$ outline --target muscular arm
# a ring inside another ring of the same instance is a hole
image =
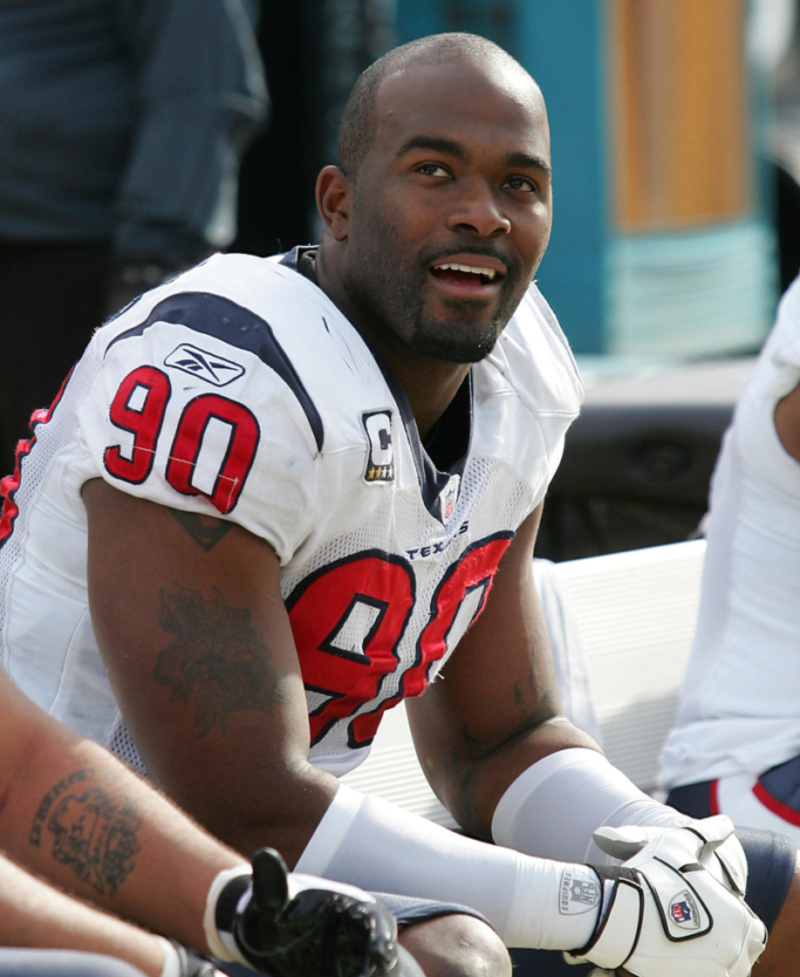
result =
[[[408,701],[407,707],[418,755],[434,790],[465,830],[478,838],[491,839],[491,816],[501,795],[522,771],[551,752],[577,746],[599,749],[591,738],[560,715],[560,704],[546,628],[533,580],[532,551],[541,515],[540,505],[521,527],[500,563],[484,612],[463,639],[444,669],[442,679],[433,683],[421,698]]]
[[[103,907],[200,949],[206,948],[202,922],[206,895],[217,873],[243,862],[237,854],[215,841],[96,743],[83,739],[39,710],[0,673],[0,845],[16,862],[40,876]],[[55,945],[47,942],[55,938],[38,909],[26,914],[34,926],[26,939],[7,931],[12,917],[4,910],[0,942],[28,945]],[[5,898],[26,884],[20,872],[5,862],[0,862],[0,888]],[[36,889],[16,904],[29,910],[44,898]],[[68,918],[77,926],[86,914],[73,907]],[[91,943],[64,943],[57,944],[90,950]],[[97,933],[105,933],[109,926],[103,922]],[[91,930],[90,920],[80,924]]]
[[[280,849],[291,865],[296,861],[336,792],[336,780],[308,763],[309,733],[304,689],[288,619],[280,593],[278,560],[269,545],[236,526],[221,520],[195,516],[127,496],[96,480],[83,487],[89,522],[88,578],[91,613],[99,646],[121,709],[151,776],[160,787],[216,835],[248,856],[265,843]]]

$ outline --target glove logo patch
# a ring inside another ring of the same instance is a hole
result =
[[[559,899],[559,912],[563,915],[574,915],[586,913],[593,909],[598,904],[600,897],[600,885],[596,876],[589,871],[580,871],[571,867],[564,870],[561,877]]]
[[[688,890],[684,890],[677,896],[672,901],[669,908],[669,914],[674,923],[682,929],[698,929],[700,926],[700,916],[696,901]]]

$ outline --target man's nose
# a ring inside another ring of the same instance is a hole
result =
[[[452,230],[469,231],[483,237],[496,237],[509,233],[512,224],[501,207],[493,188],[484,182],[476,180],[462,186],[461,191],[448,214],[448,225]]]

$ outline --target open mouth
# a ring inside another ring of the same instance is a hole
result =
[[[502,272],[498,268],[482,264],[451,261],[444,261],[433,266],[430,271],[436,279],[453,285],[470,288],[483,287],[498,283],[504,277]]]

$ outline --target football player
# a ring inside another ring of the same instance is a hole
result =
[[[727,820],[690,821],[644,796],[605,760],[594,742],[562,717],[530,566],[543,498],[582,398],[582,384],[567,343],[533,278],[549,239],[552,211],[549,133],[543,95],[523,67],[483,38],[456,33],[423,39],[392,51],[363,74],[349,100],[341,130],[340,165],[322,169],[316,199],[325,226],[320,245],[267,259],[222,254],[138,299],[101,330],[20,453],[2,517],[0,632],[6,668],[40,704],[141,769],[213,832],[244,853],[271,839],[300,870],[403,896],[462,902],[487,916],[507,946],[570,952],[570,960],[645,975],[744,977],[765,946],[766,928],[741,898],[745,893],[774,930],[761,972],[789,972],[796,892],[794,848],[770,861],[761,850],[744,853]],[[431,784],[470,837],[454,834],[336,782],[365,758],[383,713],[405,697],[418,752]],[[423,938],[437,922],[441,936],[413,949],[426,970],[468,975],[509,970],[476,918],[452,915],[410,929]]]
[[[210,977],[217,972],[213,964],[180,944],[280,977],[384,977],[421,974],[406,954],[398,967],[394,918],[373,897],[357,889],[287,872],[281,857],[270,849],[259,850],[251,865],[209,835],[101,747],[50,718],[0,674],[0,844],[9,857],[0,854],[0,974],[128,977],[135,972],[153,977]],[[122,920],[119,915],[147,927],[150,933]]]

